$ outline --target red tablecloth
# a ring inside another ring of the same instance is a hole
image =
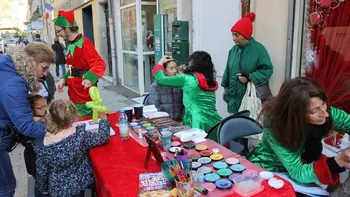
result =
[[[120,140],[119,130],[117,126],[115,126],[117,118],[119,117],[119,113],[107,116],[109,121],[110,119],[112,127],[116,133],[116,135],[111,137],[109,143],[105,145],[91,149],[89,152],[92,164],[95,181],[96,190],[98,197],[133,197],[138,195],[139,174],[147,172],[160,172],[161,170],[159,165],[151,158],[147,169],[144,169],[144,162],[146,155],[147,149],[139,145],[136,141],[131,138],[127,140]]]
[[[89,152],[92,163],[93,171],[95,180],[96,190],[98,197],[136,197],[138,194],[138,190],[139,174],[147,172],[160,172],[161,170],[159,165],[152,159],[150,160],[148,169],[144,169],[144,164],[147,148],[143,147],[137,143],[134,139],[130,138],[127,140],[120,140],[119,130],[117,126],[115,126],[119,113],[107,116],[111,122],[111,126],[115,130],[116,134],[115,136],[111,137],[109,143],[105,145],[91,149]],[[264,191],[254,196],[259,197],[295,197],[295,192],[291,185],[288,183],[284,185],[283,189],[276,190],[268,186],[267,182],[265,180],[263,183],[265,187]],[[236,194],[232,194],[228,196],[234,197],[239,196]]]

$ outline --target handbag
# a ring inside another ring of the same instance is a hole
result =
[[[256,92],[257,97],[260,98],[261,102],[264,103],[268,98],[272,96],[272,93],[269,86],[269,85],[268,81],[267,83],[257,86],[255,86]],[[239,68],[241,73],[245,73],[243,71],[242,64],[242,60],[241,55],[243,51],[243,49],[240,49],[239,54]]]
[[[5,126],[5,130],[10,131],[10,135],[8,136],[15,136],[12,139],[11,143],[10,144],[7,149],[8,152],[12,152],[17,146],[21,140],[23,135],[13,126],[6,124]]]

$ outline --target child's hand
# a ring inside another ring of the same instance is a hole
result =
[[[172,58],[168,56],[163,56],[162,59],[157,63],[163,65],[164,64],[171,60],[172,60]]]
[[[102,112],[99,113],[99,118],[102,119],[107,119],[107,114]]]

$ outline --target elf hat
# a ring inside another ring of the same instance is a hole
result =
[[[251,12],[245,14],[242,19],[241,19],[234,24],[231,29],[231,32],[235,32],[239,33],[244,37],[249,40],[252,34],[253,30],[253,24],[252,24],[255,20],[255,13]]]
[[[58,12],[58,16],[55,22],[56,27],[57,26],[66,27],[78,27],[78,26],[75,20],[74,15],[74,10],[65,11],[63,10],[59,10]]]

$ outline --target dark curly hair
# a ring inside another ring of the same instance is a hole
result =
[[[216,86],[216,81],[215,77],[216,73],[210,54],[204,51],[195,51],[189,58],[189,66],[185,69],[184,73],[187,74],[192,74],[196,72],[202,73],[205,77],[207,81],[209,87],[211,88]]]

